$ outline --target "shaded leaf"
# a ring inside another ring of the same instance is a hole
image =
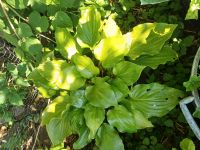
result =
[[[29,16],[29,22],[30,24],[36,31],[41,32],[46,32],[49,26],[48,18],[45,16],[40,16],[40,15],[37,11],[33,11]]]
[[[172,88],[156,83],[153,83],[149,84],[142,84],[134,86],[129,94],[132,107],[142,112],[147,118],[155,116],[157,117],[161,117],[166,114],[171,110],[178,104],[179,100],[179,98],[184,96],[182,91]]]
[[[52,22],[52,24],[55,30],[57,27],[63,28],[67,28],[72,30],[73,26],[72,20],[71,19],[65,12],[61,11],[57,11],[55,15],[55,17]]]
[[[178,58],[178,54],[173,50],[172,49],[170,46],[164,46],[160,52],[161,53],[152,56],[150,55],[143,55],[139,57],[135,60],[133,62],[139,65],[146,66],[148,66],[152,68],[152,69],[156,69],[160,64],[164,64],[169,61],[174,61]]]
[[[87,127],[90,129],[89,137],[90,139],[94,139],[97,131],[99,127],[100,127],[103,122],[105,118],[105,110],[102,108],[95,107],[90,105],[86,105],[84,115]]]
[[[121,62],[115,65],[113,69],[113,74],[117,76],[119,78],[123,80],[127,85],[131,85],[139,79],[141,73],[144,68],[144,66],[142,66],[135,64],[131,62],[125,61],[121,61]]]
[[[183,84],[186,89],[186,91],[191,91],[200,87],[200,76],[194,76],[190,77],[189,81],[183,83]]]
[[[124,146],[121,139],[118,134],[113,127],[105,123],[100,127],[100,129],[99,129],[95,140],[96,142],[97,147],[98,145],[99,150],[124,150]]]
[[[98,107],[107,108],[111,106],[115,106],[117,104],[117,100],[116,99],[115,94],[111,87],[108,83],[104,82],[96,82],[95,85],[92,86],[88,86],[86,89],[86,98],[87,98],[89,103],[94,106]]]
[[[67,95],[65,96],[59,96],[53,100],[53,102],[46,107],[42,113],[42,119],[41,124],[44,125],[48,124],[52,118],[60,118],[63,111],[65,111],[67,108],[68,103],[69,105],[69,96]]]
[[[18,24],[19,28],[17,28],[17,32],[20,37],[29,37],[33,35],[32,31],[29,25],[25,23],[20,23]]]
[[[125,132],[132,133],[137,131],[136,126],[135,120],[133,114],[127,110],[124,106],[120,105],[116,106],[115,105],[114,109],[109,110],[107,113],[107,119],[110,125],[117,128],[119,132],[123,132],[123,133]]]

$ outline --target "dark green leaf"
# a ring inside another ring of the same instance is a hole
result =
[[[17,28],[17,32],[20,37],[29,37],[33,35],[32,31],[29,25],[25,23],[20,23],[18,24],[19,28]]]
[[[160,117],[161,117],[166,114],[171,110],[178,104],[179,100],[179,98],[184,96],[182,91],[172,88],[156,83],[152,83],[150,84],[146,84],[136,85],[136,86],[132,88],[130,95],[130,99],[132,106],[133,107],[138,110],[142,112],[144,115],[148,117],[148,118],[153,116]]]
[[[71,30],[72,30],[73,26],[72,20],[71,19],[66,13],[62,11],[58,11],[55,15],[55,17],[52,22],[52,24],[55,30],[57,27],[63,28],[67,28]]]
[[[29,16],[29,22],[30,24],[36,31],[41,32],[46,32],[49,26],[48,18],[45,16],[40,16],[40,15],[37,11],[33,11]]]
[[[109,110],[107,113],[107,119],[110,125],[117,128],[119,132],[123,132],[123,133],[125,132],[132,133],[137,131],[136,126],[135,120],[133,114],[126,109],[126,108],[121,105],[117,105],[119,106],[115,106],[114,109]]]
[[[161,53],[152,56],[150,55],[143,55],[139,57],[134,61],[133,62],[139,65],[146,66],[148,66],[154,69],[156,69],[160,64],[164,64],[169,61],[174,61],[178,58],[178,54],[173,50],[172,49],[170,46],[164,46],[160,52]]]
[[[117,105],[117,101],[115,95],[115,94],[111,87],[108,83],[104,82],[97,82],[96,84],[92,86],[88,86],[86,89],[86,98],[87,98],[89,103],[92,105],[97,107],[108,108],[108,107]]]
[[[98,131],[97,135],[95,141],[96,139],[96,145],[98,146],[99,150],[124,150],[124,146],[121,139],[118,134],[113,127],[105,123],[100,127],[100,129]]]

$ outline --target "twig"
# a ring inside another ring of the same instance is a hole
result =
[[[35,136],[34,143],[32,149],[33,150],[34,150],[37,140],[37,136],[38,137],[41,126],[41,124],[40,124],[37,130],[37,132]]]
[[[2,1],[3,0],[0,0],[0,5],[7,20],[8,20],[9,24],[11,27],[11,28],[15,34],[18,39],[20,39],[20,38],[17,33],[14,26],[13,25],[5,9],[4,8]]]
[[[50,41],[54,43],[57,43],[55,41],[44,35],[39,33],[38,35],[44,38],[45,38]]]
[[[7,5],[12,12],[13,10],[13,14],[14,13],[21,19],[26,22],[28,22],[28,20],[23,17],[16,11],[9,5],[7,3]]]

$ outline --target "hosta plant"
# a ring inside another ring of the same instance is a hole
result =
[[[51,58],[41,64],[29,75],[29,79],[33,81],[43,96],[54,100],[47,106],[42,115],[42,125],[46,125],[47,132],[54,146],[55,145],[62,143],[64,138],[72,134],[78,134],[79,138],[73,145],[74,149],[81,149],[93,140],[95,140],[95,146],[103,150],[124,150],[124,145],[118,133],[135,133],[137,130],[153,126],[148,119],[151,117],[161,117],[167,113],[177,105],[180,96],[182,96],[182,92],[176,89],[165,86],[158,83],[144,84],[136,84],[144,68],[148,66],[154,69],[159,65],[176,59],[177,55],[166,42],[171,36],[176,26],[172,24],[158,23],[147,23],[138,25],[130,32],[123,34],[111,16],[103,20],[101,15],[95,6],[88,6],[81,9],[81,16],[75,32],[71,32],[66,28],[56,28],[55,33],[55,37],[57,46],[55,50],[60,53],[62,57]]]

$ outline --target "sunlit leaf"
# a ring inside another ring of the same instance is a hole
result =
[[[180,146],[181,150],[195,150],[195,146],[192,140],[187,138],[183,139],[180,143]]]
[[[66,31],[68,30],[64,28],[57,28],[55,32],[55,36],[56,42],[58,49],[58,50],[62,55],[65,58],[71,59],[72,56],[76,53],[77,53],[76,43],[73,37],[69,32],[70,31]]]
[[[156,83],[153,83],[149,84],[140,84],[133,87],[129,95],[130,95],[131,106],[140,111],[146,116],[148,117],[148,118],[153,116],[160,117],[161,117],[166,114],[175,107],[178,103],[180,98],[184,96],[182,91],[172,88]]]
[[[173,32],[176,27],[177,26],[173,24],[159,23],[146,23],[138,25],[132,29],[134,30],[133,31],[126,34],[123,36],[126,38],[127,44],[128,44],[130,48],[129,55],[133,60],[141,55],[153,55],[158,54],[161,50],[166,41],[170,38]]]
[[[74,64],[75,64],[77,69],[84,78],[90,78],[99,74],[99,68],[95,66],[93,62],[90,58],[85,55],[83,55],[77,54],[73,56],[72,60]]]
[[[191,19],[198,19],[198,11],[200,8],[200,0],[191,0],[190,5],[188,11],[186,15],[186,19],[185,17],[186,20]]]
[[[81,18],[79,19],[79,23],[77,29],[77,41],[82,48],[87,47],[92,48],[100,39],[100,34],[99,32],[101,24],[101,16],[100,14],[94,6],[89,6],[81,9]]]
[[[148,66],[154,69],[156,69],[160,64],[164,64],[169,61],[174,61],[178,58],[178,54],[169,46],[164,46],[160,52],[160,53],[157,54],[152,56],[150,55],[143,55],[139,57],[135,60],[133,62],[139,65],[146,66]]]
[[[111,87],[108,83],[104,82],[96,82],[98,83],[94,83],[96,84],[92,86],[88,86],[86,89],[86,98],[87,98],[89,103],[94,106],[98,107],[107,108],[111,106],[115,106],[117,104],[117,100],[116,99],[115,94]]]
[[[118,134],[113,127],[105,123],[100,127],[100,129],[99,129],[95,140],[96,142],[97,147],[98,145],[99,150],[124,150],[124,146],[121,139]]]
[[[119,132],[123,132],[123,133],[125,132],[132,133],[137,131],[136,126],[135,120],[133,114],[126,109],[126,108],[121,105],[117,105],[119,106],[114,107],[114,109],[109,110],[107,113],[107,119],[110,125],[117,128]]]
[[[37,84],[40,83],[41,80],[47,80],[48,85],[53,85],[50,87],[53,87],[55,89],[59,88],[62,89],[71,90],[75,90],[81,87],[85,84],[85,80],[76,69],[77,68],[73,65],[69,64],[63,60],[54,60],[52,61],[48,61],[39,65],[35,70],[34,72],[30,74],[30,78]],[[40,77],[38,77],[38,73],[44,78],[40,79]],[[36,75],[34,74],[37,72],[38,72]],[[45,86],[40,85],[43,87]]]
[[[116,37],[111,37],[104,39],[101,40],[99,44],[95,47],[94,52],[95,57],[102,62],[103,67],[107,68],[111,68],[112,67],[118,62],[123,59],[123,58],[128,52],[128,48],[126,44],[125,38],[122,36],[114,36]]]
[[[103,28],[103,34],[105,38],[114,36],[118,36],[122,35],[122,34],[119,27],[117,25],[115,21],[112,17],[113,16],[109,16],[109,17],[105,22]]]
[[[138,80],[142,71],[144,68],[144,66],[142,66],[135,64],[131,62],[126,61],[122,61],[119,63],[115,65],[117,66],[114,66],[113,70],[113,74],[117,76],[119,78],[123,80],[127,85],[131,85],[132,84]]]

